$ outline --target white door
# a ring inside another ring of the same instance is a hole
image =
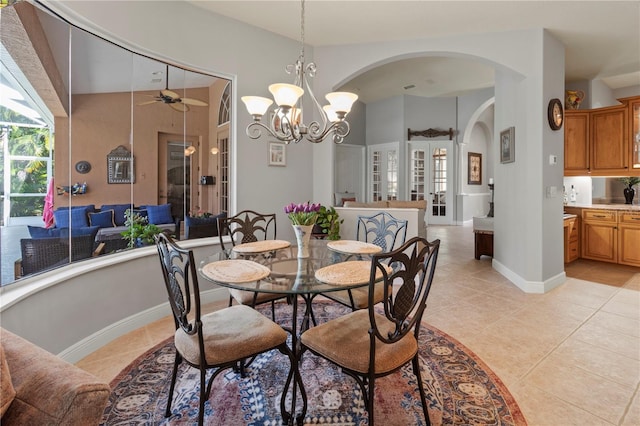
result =
[[[419,141],[417,142],[409,142],[409,199],[427,199],[427,210],[426,219],[428,224],[453,224],[453,183],[452,179],[453,145],[453,141]]]
[[[399,184],[399,142],[392,142],[383,144],[373,145],[368,147],[369,185],[369,197],[368,201],[375,201],[398,200]]]
[[[365,146],[342,144],[336,145],[335,156],[335,192],[356,193],[356,201],[364,202],[365,188]]]

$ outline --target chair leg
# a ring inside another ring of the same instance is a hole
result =
[[[375,376],[369,376],[368,391],[367,409],[369,417],[369,426],[374,426],[374,407],[375,385]]]
[[[273,299],[271,302],[271,307],[272,319],[274,323],[275,321],[275,302]]]
[[[206,401],[206,394],[207,396],[206,387],[206,369],[202,368],[200,370],[200,398],[199,402],[198,425],[202,426],[204,422],[204,409]]]
[[[171,417],[171,409],[173,394],[175,386],[177,375],[177,370],[180,363],[182,359],[180,354],[176,350],[174,361],[174,365],[173,369],[171,382],[169,391],[167,404],[165,412],[165,417]]]
[[[418,356],[417,355],[413,358],[412,362],[414,374],[416,378],[418,384],[423,411],[426,426],[430,426],[430,420],[428,412],[428,409],[426,401],[426,397],[421,375]]]

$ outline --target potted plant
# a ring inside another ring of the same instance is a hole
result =
[[[321,206],[319,211],[314,230],[314,234],[326,234],[328,240],[340,240],[340,225],[345,221],[339,218],[338,212],[332,207]]]
[[[633,186],[637,185],[640,181],[640,177],[622,177],[618,179],[623,183],[623,184],[627,186],[624,190],[625,202],[627,204],[632,204],[635,193]]]
[[[140,247],[146,245],[154,244],[154,236],[162,232],[161,228],[154,224],[149,224],[147,218],[142,216],[138,213],[131,210],[130,208],[125,211],[125,225],[128,230],[121,232],[123,239],[127,240],[127,245],[129,248]]]

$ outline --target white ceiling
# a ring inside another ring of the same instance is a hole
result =
[[[563,1],[447,1],[307,0],[305,6],[305,43],[314,46],[321,46],[442,37],[465,34],[508,31],[522,29],[545,28],[566,45],[566,82],[601,79],[612,89],[640,85],[640,1],[587,1],[583,0]],[[372,70],[348,83],[345,87],[357,92],[365,102],[400,94],[410,94],[422,96],[452,96],[466,91],[493,85],[493,69],[479,63],[467,60],[437,57],[427,57],[401,61]],[[261,0],[247,1],[221,1],[183,0],[200,7],[296,40],[300,40],[300,2],[296,0],[278,1]],[[416,88],[408,89],[403,87],[414,84]]]

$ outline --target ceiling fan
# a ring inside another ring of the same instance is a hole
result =
[[[189,105],[194,106],[208,106],[208,103],[200,100],[189,98],[181,98],[179,94],[173,91],[168,89],[168,64],[166,67],[166,85],[165,89],[160,91],[159,95],[156,96],[152,95],[144,95],[147,96],[151,96],[155,99],[146,102],[138,103],[139,106],[152,104],[156,102],[161,102],[180,112],[186,112],[190,110]]]

